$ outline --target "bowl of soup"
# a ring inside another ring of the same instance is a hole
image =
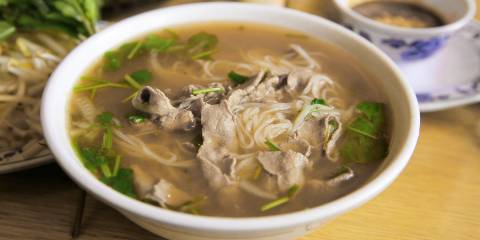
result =
[[[413,62],[425,59],[433,55],[442,49],[447,43],[450,36],[470,22],[474,18],[475,12],[475,0],[429,0],[425,1],[403,0],[333,0],[342,15],[342,22],[345,26],[373,43],[385,52],[393,59],[398,62]]]
[[[118,210],[128,218],[148,230],[169,239],[291,239],[302,235],[340,214],[359,206],[380,193],[397,177],[406,165],[415,147],[419,129],[419,113],[414,94],[392,61],[367,41],[340,26],[322,18],[288,9],[236,3],[203,3],[161,9],[134,16],[113,25],[79,45],[62,63],[51,77],[43,96],[42,121],[47,141],[59,164],[73,180],[95,197]]]

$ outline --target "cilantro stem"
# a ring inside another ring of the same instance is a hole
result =
[[[129,75],[128,74],[124,76],[125,81],[129,84],[134,88],[138,90],[142,88],[142,86],[134,79]]]
[[[105,177],[110,178],[112,175],[111,171],[107,163],[105,163],[101,165],[100,164],[100,168],[102,172]]]
[[[272,201],[266,204],[261,207],[261,211],[263,212],[267,211],[284,204],[288,202],[289,201],[289,197],[285,196]]]
[[[102,149],[109,150],[111,150],[113,145],[113,136],[111,127],[107,127],[105,130],[103,137],[102,145]]]
[[[223,92],[224,90],[223,88],[219,87],[211,87],[213,88],[200,89],[196,89],[192,90],[192,94],[195,95],[204,94],[214,92]]]
[[[128,86],[124,84],[110,83],[103,83],[99,84],[95,84],[84,86],[77,86],[74,88],[74,92],[79,92],[91,90],[97,90],[101,88],[111,87],[122,88],[128,88]]]
[[[122,159],[121,155],[117,155],[115,159],[113,171],[112,175],[115,176],[117,175],[120,168],[120,164]]]
[[[280,151],[281,149],[274,143],[269,139],[266,139],[265,143],[270,150],[273,151]]]
[[[207,51],[201,52],[192,56],[192,60],[196,60],[204,58],[209,56],[215,52],[217,50],[215,49],[211,49],[213,50],[209,50]]]
[[[135,45],[134,47],[130,52],[127,57],[127,59],[131,60],[132,59],[133,59],[140,49],[143,44],[143,41],[138,41]]]
[[[122,103],[125,103],[137,96],[137,95],[139,92],[139,90],[136,91],[127,97],[122,100]]]

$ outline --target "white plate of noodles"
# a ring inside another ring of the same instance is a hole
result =
[[[50,75],[61,61],[85,36],[79,36],[73,37],[63,32],[55,31],[24,31],[15,27],[13,23],[2,20],[3,9],[0,13],[0,114],[0,174],[17,171],[45,164],[53,161],[53,157],[44,140],[40,120],[40,108],[43,89]],[[7,7],[1,7],[14,9],[16,2],[7,2]],[[106,27],[106,22],[98,22],[97,29]]]

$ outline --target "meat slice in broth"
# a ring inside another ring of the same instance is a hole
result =
[[[302,185],[304,180],[303,170],[308,160],[303,154],[290,150],[286,151],[274,151],[260,152],[258,155],[258,160],[264,169],[269,173],[277,177],[277,184],[280,191],[286,191],[291,187],[295,185]]]
[[[171,103],[169,98],[160,90],[147,86],[140,90],[140,93],[132,100],[132,104],[136,109],[152,114],[153,119],[157,119],[161,127],[170,130],[184,130],[186,131],[191,130],[196,127],[196,122],[192,112],[188,110],[175,108]]]
[[[206,104],[202,110],[201,119],[203,143],[199,150],[197,155],[201,162],[202,170],[209,183],[214,189],[218,189],[226,185],[232,184],[235,180],[235,169],[236,159],[230,154],[238,148],[238,141],[236,140],[235,123],[234,116],[229,109],[226,101],[222,101],[220,104],[214,105]]]

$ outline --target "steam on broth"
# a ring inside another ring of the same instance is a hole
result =
[[[69,118],[71,139],[86,168],[107,185],[128,196],[164,208],[194,214],[237,217],[259,216],[284,213],[314,207],[342,196],[358,188],[371,176],[387,153],[388,136],[384,99],[377,91],[370,78],[348,54],[329,44],[290,30],[269,26],[228,23],[209,23],[176,27],[154,33],[111,50],[83,76],[73,91]]]
[[[405,2],[387,1],[371,1],[359,4],[353,7],[354,10],[364,16],[383,23],[396,26],[410,28],[428,28],[441,26],[445,24],[444,20],[432,10],[419,4]]]

